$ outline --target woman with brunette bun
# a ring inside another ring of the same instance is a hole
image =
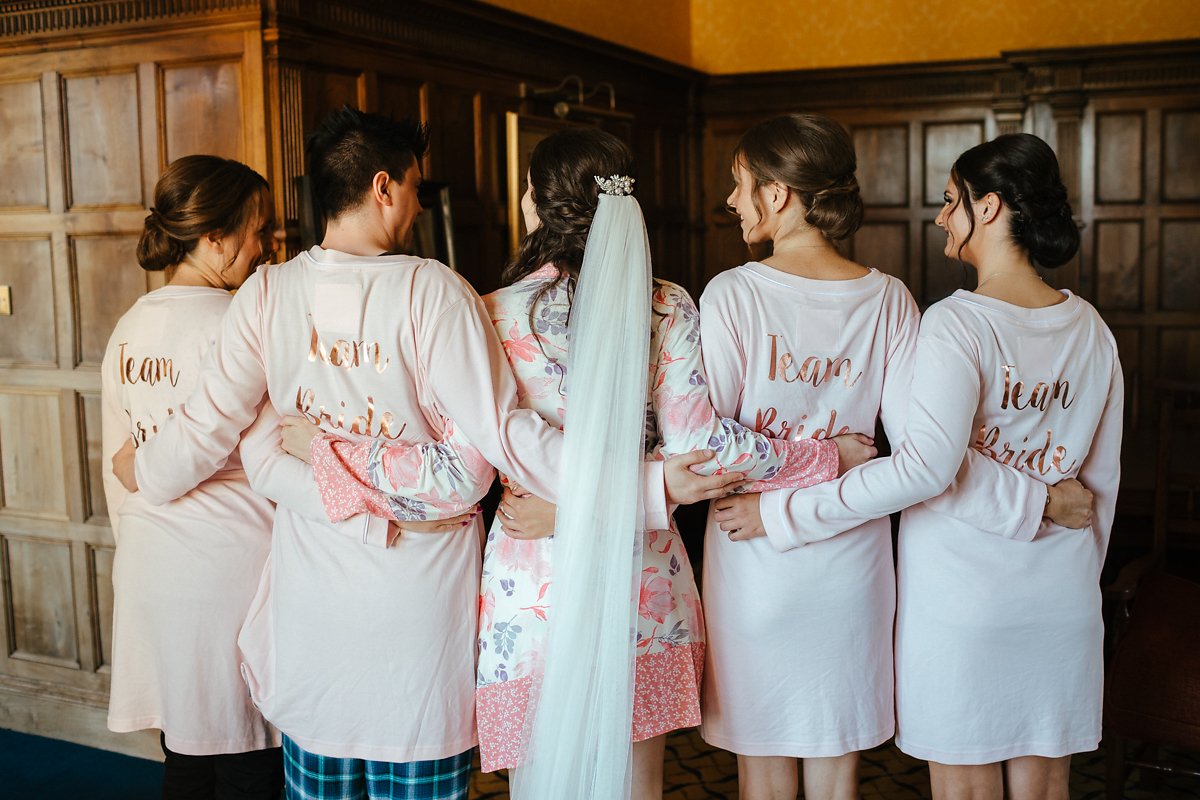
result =
[[[899,442],[907,413],[919,312],[901,281],[843,258],[833,243],[855,233],[863,216],[852,141],[837,122],[817,114],[793,114],[769,120],[745,132],[734,153],[734,188],[727,202],[740,219],[743,238],[750,245],[771,243],[772,255],[721,274],[710,283],[701,300],[704,357],[716,409],[771,437],[824,439],[851,430],[873,430],[879,416],[891,442]],[[838,535],[797,548],[795,542],[816,538],[806,520],[782,518],[764,532],[757,518],[759,494],[716,500],[706,532],[703,593],[710,641],[701,733],[708,742],[738,753],[741,798],[795,798],[800,780],[797,759],[802,759],[806,798],[857,798],[858,752],[888,740],[894,731],[892,642],[895,590],[890,526],[885,513],[862,517]],[[970,506],[939,501],[939,512],[968,518],[972,524],[997,533],[1041,520],[1047,494],[1040,483],[963,448],[944,465],[985,499]],[[986,498],[998,486],[1006,494],[1003,506]]]
[[[1118,485],[1123,393],[1115,340],[1092,306],[1071,293],[1046,286],[1035,269],[1060,267],[1074,256],[1080,240],[1052,149],[1032,134],[1003,135],[964,152],[954,164],[936,223],[947,231],[946,254],[973,266],[979,279],[975,291],[960,291],[926,311],[917,343],[907,423],[893,456],[870,463],[825,488],[763,495],[758,508],[767,533],[779,545],[805,551],[845,537],[838,531],[906,507],[899,534],[896,646],[897,744],[907,754],[929,760],[934,798],[1023,798],[1067,798],[1069,754],[1095,749],[1101,733],[1102,629],[1099,578],[1110,533]],[[1050,519],[997,532],[947,515],[956,508],[1001,508],[1021,502],[1002,486],[971,488],[955,478],[964,453],[980,453],[1047,486],[1077,478],[1095,494],[1095,509],[1061,525]]]
[[[269,551],[273,506],[250,489],[236,453],[215,475],[179,500],[157,507],[126,491],[106,468],[104,486],[117,549],[113,569],[114,599],[112,680],[107,726],[118,733],[158,727],[165,756],[163,798],[279,798],[283,777],[278,735],[252,705],[240,673],[237,636]],[[244,164],[212,156],[194,155],[175,160],[162,175],[136,251],[144,271],[168,270],[168,285],[142,296],[115,326],[102,365],[104,463],[127,441],[139,446],[151,438],[190,392],[235,290],[275,251],[272,203],[266,180]]]

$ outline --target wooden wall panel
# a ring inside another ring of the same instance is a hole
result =
[[[6,535],[4,539],[4,582],[10,625],[9,658],[77,669],[81,666],[74,602],[70,545],[63,542],[49,542]]]
[[[67,495],[59,393],[31,390],[9,389],[0,390],[0,484],[3,488],[3,509],[56,519],[67,520]]]
[[[422,106],[423,82],[390,75],[379,75],[377,82],[378,109],[381,113],[391,115],[398,118],[422,119]]]
[[[95,662],[100,671],[107,672],[111,670],[114,595],[112,583],[115,548],[109,547],[89,548],[91,560],[92,585],[93,591],[91,601],[94,612],[93,616],[96,629],[93,635],[97,650]]]
[[[0,184],[0,207],[46,207],[48,195],[41,84],[39,80],[0,84],[0,143],[0,174],[4,177]]]
[[[860,264],[871,267],[904,280],[908,274],[908,224],[901,222],[864,224],[853,238],[850,257]]]
[[[1163,127],[1162,162],[1163,181],[1162,200],[1196,202],[1200,201],[1200,117],[1200,110],[1165,111]]]
[[[909,203],[908,166],[909,145],[907,124],[881,126],[857,126],[852,128],[852,136],[858,161],[857,176],[864,203],[869,206],[905,206]]]
[[[244,128],[242,116],[242,80],[240,63],[235,61],[164,67],[161,75],[163,98],[166,163],[189,154],[210,154],[245,161],[243,144]]]
[[[302,71],[302,85],[303,131],[312,132],[320,122],[328,113],[345,105],[363,107],[360,88],[361,71],[338,71],[310,66]]]
[[[1097,116],[1096,202],[1102,203],[1139,202],[1143,199],[1145,125],[1145,116],[1140,113],[1105,113]]]
[[[138,84],[135,72],[121,73],[68,77],[63,80],[66,137],[69,155],[69,196],[71,207],[91,207],[143,206],[139,123]]]
[[[78,419],[82,429],[79,439],[84,443],[85,460],[83,474],[86,482],[85,499],[85,518],[91,519],[99,516],[101,522],[106,522],[108,510],[103,484],[104,473],[110,466],[104,462],[102,452],[102,410],[100,394],[93,392],[82,392],[77,395],[78,399]]]
[[[1195,354],[1200,353],[1200,328],[1164,328],[1160,334],[1158,373],[1171,380],[1200,382],[1200,361]]]
[[[1200,312],[1200,220],[1169,220],[1162,223],[1161,235],[1162,269],[1159,283],[1161,294],[1160,306],[1166,310]],[[1200,349],[1193,358],[1200,361]]]
[[[1141,308],[1142,286],[1142,226],[1140,221],[1100,221],[1095,228],[1097,304],[1102,310],[1135,310]]]
[[[0,285],[11,286],[13,316],[0,316],[0,363],[45,366],[54,366],[57,360],[57,351],[53,285],[51,262],[51,242],[48,236],[33,237],[0,237]]]
[[[947,257],[944,252],[947,239],[945,231],[931,222],[926,222],[923,229],[924,255],[922,288],[917,300],[923,308],[948,296],[960,288],[964,288],[964,281],[968,279],[973,286],[973,274],[969,275],[969,268]]]
[[[72,282],[76,292],[75,308],[78,314],[75,321],[77,364],[97,367],[102,360],[109,336],[117,320],[147,289],[147,274],[138,265],[136,259],[137,236],[118,234],[74,237],[71,241]]]
[[[923,131],[924,179],[923,200],[927,206],[942,206],[946,183],[954,162],[960,154],[971,147],[984,141],[985,122],[975,121],[936,123],[925,124]]]

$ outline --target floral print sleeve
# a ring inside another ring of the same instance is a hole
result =
[[[449,419],[441,441],[417,444],[386,442],[371,440],[355,443],[327,434],[318,434],[312,441],[310,451],[315,478],[330,521],[339,521],[362,512],[398,521],[432,520],[448,518],[468,511],[489,489],[495,476],[494,469],[458,431]]]
[[[715,450],[714,460],[703,466],[713,472],[744,471],[753,483],[745,491],[758,492],[781,488],[802,488],[833,479],[838,472],[838,452],[836,443],[830,440],[773,440],[731,419],[719,417],[710,402],[708,384],[701,355],[699,313],[691,297],[678,285],[656,280],[653,303],[659,358],[652,380],[652,403],[660,441],[659,452],[665,457],[704,448]]]

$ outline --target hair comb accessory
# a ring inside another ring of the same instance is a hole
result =
[[[628,176],[613,175],[608,178],[604,178],[600,176],[594,176],[595,180],[603,193],[608,195],[619,196],[631,195],[633,186],[635,179]]]

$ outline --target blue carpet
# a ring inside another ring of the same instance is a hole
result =
[[[8,800],[75,800],[82,797],[91,800],[157,800],[161,797],[162,763],[123,755],[62,741],[0,729],[0,796]]]

